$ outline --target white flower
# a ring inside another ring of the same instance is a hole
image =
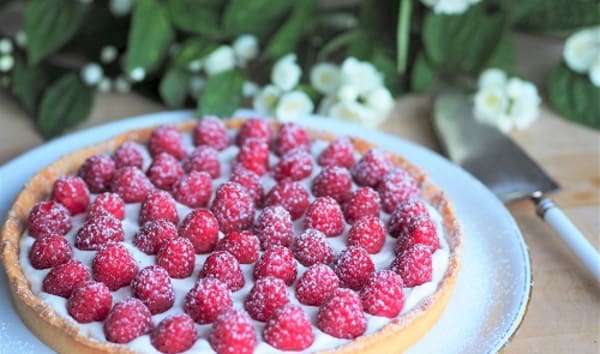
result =
[[[505,92],[502,88],[494,87],[485,87],[476,92],[475,99],[474,114],[480,121],[493,122],[499,117],[506,112],[508,105],[508,98]]]
[[[380,114],[384,118],[388,115],[394,104],[394,100],[389,90],[383,86],[372,91],[368,94],[366,98],[366,102],[367,106]]]
[[[198,59],[194,60],[191,60],[187,65],[188,70],[195,73],[199,72],[202,68],[202,61]]]
[[[342,85],[350,85],[355,86],[359,93],[359,94],[363,94],[383,85],[383,78],[382,76],[371,63],[360,61],[350,56],[349,58],[345,59],[341,67],[341,79]]]
[[[537,89],[533,83],[515,77],[510,79],[507,84],[506,88],[506,92],[509,98],[514,100],[527,101],[533,104],[538,105],[541,101]]]
[[[25,32],[23,31],[18,31],[15,35],[14,40],[15,38],[15,42],[20,48],[24,48],[27,44],[27,36]]]
[[[301,91],[292,91],[283,94],[277,103],[275,110],[275,115],[277,119],[284,122],[288,122],[296,120],[313,112],[314,108],[313,102],[305,92]]]
[[[273,85],[266,85],[254,95],[253,104],[253,108],[259,113],[263,115],[272,115],[274,112],[275,106],[281,94],[281,90],[277,87]]]
[[[207,56],[204,62],[204,67],[207,74],[212,76],[221,72],[227,71],[233,69],[235,66],[235,55],[233,50],[230,46],[222,45],[216,49],[211,53]]]
[[[0,53],[3,54],[11,54],[13,49],[13,45],[10,39],[6,38],[2,38],[1,40],[0,38]]]
[[[576,32],[567,39],[563,51],[563,57],[569,68],[576,72],[583,73],[587,71],[591,66],[600,48],[600,27],[596,28],[586,29]]]
[[[233,42],[233,49],[235,54],[240,61],[244,63],[253,59],[258,55],[258,40],[256,36],[250,34],[246,34],[239,37]]]
[[[600,51],[596,57],[596,58],[589,71],[589,76],[592,83],[594,85],[597,87],[600,87]]]
[[[117,53],[117,49],[113,46],[107,45],[109,46],[104,46],[101,50],[100,57],[100,61],[103,63],[110,63],[114,61],[117,57],[118,51]]]
[[[277,61],[274,65],[271,74],[271,80],[276,86],[285,91],[291,90],[293,88],[297,85],[300,79],[302,72],[300,67],[296,62],[296,54],[288,54]]]
[[[6,56],[0,56],[0,72],[7,72],[11,70],[13,68],[14,64],[14,59],[13,57],[9,55],[4,55]]]
[[[340,83],[340,70],[338,66],[330,63],[323,62],[317,64],[311,69],[310,76],[310,81],[312,86],[319,92],[326,95],[331,94],[339,87]]]
[[[126,15],[130,13],[132,8],[132,0],[110,0],[109,7],[110,12],[115,16],[119,17],[122,16]]]
[[[103,69],[99,64],[95,63],[89,63],[83,67],[80,73],[82,81],[86,84],[92,86],[97,85],[103,77]]]
[[[190,80],[188,85],[188,89],[191,97],[195,99],[199,98],[201,93],[205,86],[205,81],[203,77],[199,76],[193,76]]]
[[[117,77],[114,83],[114,86],[116,91],[121,93],[125,93],[129,92],[131,88],[130,84],[127,80],[127,79],[121,76],[120,76],[118,77]]]
[[[356,86],[348,84],[340,87],[337,92],[336,96],[340,101],[347,102],[352,102],[357,100],[359,95],[359,92]]]
[[[259,88],[257,84],[251,81],[245,81],[242,88],[243,96],[247,97],[251,97],[255,95],[258,91]]]
[[[106,93],[110,91],[112,87],[112,82],[110,78],[105,77],[103,78],[102,78],[98,84],[97,88],[99,92]]]
[[[365,105],[355,101],[353,102],[343,102],[339,102],[334,104],[329,111],[331,117],[351,122],[359,123],[370,127],[374,127],[380,122],[376,119],[377,113]]]
[[[488,87],[497,87],[501,88],[505,86],[507,82],[507,77],[506,73],[502,70],[497,68],[491,68],[487,69],[480,74],[478,82],[478,86],[481,88]]]
[[[129,78],[134,82],[138,82],[143,80],[146,76],[146,72],[144,68],[140,67],[134,67],[129,74]]]
[[[538,118],[539,114],[539,103],[526,99],[518,99],[514,100],[509,110],[509,115],[515,128],[520,130],[524,129],[528,127]]]
[[[423,4],[433,9],[435,13],[442,14],[460,14],[466,11],[470,5],[478,2],[481,0],[420,0]]]

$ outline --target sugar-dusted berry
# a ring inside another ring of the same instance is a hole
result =
[[[301,180],[310,176],[313,170],[313,162],[311,154],[307,151],[301,148],[296,148],[285,153],[274,167],[273,172],[275,179],[279,181],[286,179],[290,179],[294,181]]]
[[[382,207],[385,212],[390,213],[401,203],[417,198],[420,192],[417,181],[407,172],[401,169],[395,169],[388,172],[384,177],[378,187],[378,191],[380,195]]]
[[[308,229],[294,238],[292,249],[295,257],[300,263],[306,267],[309,267],[318,263],[330,264],[333,260],[333,250],[326,240],[326,236],[321,232],[315,229]]]
[[[233,255],[226,251],[218,251],[208,255],[200,272],[200,277],[212,277],[220,280],[233,292],[239,290],[244,286],[245,282],[244,276],[239,263]]]
[[[66,298],[70,296],[74,288],[80,283],[90,279],[90,275],[86,266],[78,260],[71,259],[65,263],[58,265],[51,269],[42,282],[42,290],[48,293]]]
[[[125,142],[113,153],[112,157],[115,163],[117,169],[124,167],[137,167],[138,169],[142,169],[144,164],[144,158],[139,146],[137,144],[130,142]]]
[[[109,313],[104,325],[104,331],[108,341],[121,344],[128,343],[150,331],[152,327],[151,313],[143,303],[139,299],[133,298],[125,298],[116,304]]]
[[[347,244],[350,246],[359,246],[365,249],[368,253],[373,254],[378,253],[383,248],[385,241],[385,228],[383,223],[379,217],[371,216],[364,216],[356,221],[349,230],[348,235]]]
[[[296,305],[288,304],[274,312],[274,313],[266,323],[264,330],[264,338],[267,343],[276,348],[282,350],[293,350],[297,351],[306,349],[311,346],[315,338],[312,325],[303,309]]]
[[[74,244],[76,248],[83,250],[96,250],[109,243],[123,241],[124,239],[124,230],[121,221],[107,212],[102,211],[89,218],[77,232]]]
[[[260,241],[251,231],[233,231],[220,240],[217,244],[216,251],[226,251],[230,253],[242,264],[250,264],[255,262],[258,260],[260,248]]]
[[[257,321],[265,322],[272,316],[275,311],[289,303],[289,298],[286,286],[282,279],[270,276],[269,276],[256,280],[256,281],[244,301],[244,307],[250,316]]]
[[[136,261],[126,247],[119,243],[110,243],[100,248],[96,254],[92,262],[92,270],[93,276],[96,281],[100,281],[107,285],[110,290],[114,291],[124,286],[129,285],[138,272],[138,267]]]
[[[177,237],[164,242],[157,252],[156,263],[165,269],[168,273],[170,277],[180,279],[188,277],[191,275],[194,269],[195,257],[194,247],[192,243],[189,239],[182,237]]]
[[[133,242],[135,246],[143,252],[150,255],[156,254],[162,245],[166,242],[177,237],[178,235],[176,226],[171,222],[167,220],[159,220],[155,221],[151,221],[144,224],[134,236]]]
[[[179,235],[190,240],[194,246],[195,252],[200,254],[203,253],[210,253],[215,247],[218,240],[219,227],[218,220],[212,212],[206,209],[194,209],[184,219],[179,227]]]
[[[280,182],[270,190],[265,199],[265,206],[279,205],[283,206],[290,214],[293,220],[300,218],[305,212],[309,205],[309,194],[303,186],[297,182],[285,180]]]
[[[54,234],[38,238],[34,242],[29,252],[29,259],[32,266],[36,269],[44,269],[53,267],[65,263],[71,259],[73,254],[71,246],[66,238],[61,235]]]
[[[345,168],[336,166],[327,166],[312,180],[312,193],[317,197],[329,196],[341,203],[347,200],[351,196],[352,182],[352,178],[349,171]]]
[[[260,176],[264,175],[268,168],[269,164],[269,150],[268,143],[264,140],[253,138],[247,138],[241,145],[236,159],[236,163],[253,172]]]
[[[230,181],[235,182],[239,184],[244,187],[247,193],[252,199],[256,206],[261,206],[264,194],[263,186],[258,175],[252,171],[245,168],[241,165],[237,163],[233,169],[232,173],[230,177]]]
[[[172,155],[179,160],[183,158],[186,154],[181,133],[175,128],[173,126],[163,125],[153,130],[148,142],[148,147],[150,154],[154,157],[164,152]]]
[[[151,265],[140,270],[131,282],[131,288],[134,296],[142,301],[152,314],[162,313],[172,307],[175,299],[175,293],[169,275],[165,269],[158,265]]]
[[[339,278],[329,266],[320,263],[309,267],[301,276],[296,284],[295,289],[296,297],[301,304],[312,306],[320,306],[339,286]]]
[[[350,288],[354,290],[360,290],[375,270],[375,267],[373,262],[364,248],[357,246],[351,246],[342,251],[335,261],[334,269],[340,280],[341,286]]]
[[[403,284],[402,278],[396,273],[390,270],[382,270],[372,274],[360,293],[361,301],[365,312],[377,316],[392,318],[396,317],[401,311],[404,303]]]
[[[88,214],[87,218],[89,219],[94,217],[104,212],[106,212],[110,214],[119,220],[123,220],[125,217],[125,203],[119,195],[115,193],[106,192],[98,195],[96,197],[91,204]]]
[[[103,321],[107,317],[112,305],[112,295],[106,285],[100,282],[90,281],[80,282],[74,289],[67,301],[67,311],[78,323],[89,323],[95,321]]]
[[[399,274],[402,278],[405,286],[412,287],[428,282],[432,280],[432,273],[433,269],[432,264],[432,251],[430,247],[422,244],[416,244],[399,253],[391,265],[391,270]]]
[[[353,166],[351,171],[355,182],[359,185],[362,186],[376,187],[380,182],[388,171],[392,168],[392,164],[388,154],[377,148],[375,148],[370,150]]]
[[[144,225],[145,223],[150,221],[165,220],[169,221],[175,225],[179,223],[179,218],[176,207],[175,201],[172,196],[168,192],[160,190],[154,190],[146,195],[141,204],[140,212],[138,220],[140,225]]]
[[[114,176],[111,186],[111,191],[118,194],[126,203],[137,203],[142,202],[145,197],[154,187],[150,181],[140,169],[133,167],[124,167],[116,170]]]
[[[146,173],[149,179],[154,185],[156,187],[163,190],[170,190],[176,181],[183,176],[184,172],[180,162],[173,156],[164,152],[155,156]]]
[[[379,195],[376,191],[369,187],[359,187],[351,196],[345,205],[344,214],[347,222],[351,224],[362,217],[367,216],[379,217],[380,211],[380,200]]]
[[[208,340],[212,348],[218,354],[252,354],[257,343],[257,338],[255,328],[249,316],[245,311],[233,308],[226,308],[219,314],[214,322],[208,337]]]
[[[198,279],[195,285],[186,295],[184,305],[184,310],[197,324],[205,324],[212,323],[223,309],[233,306],[233,302],[230,292],[225,284],[216,278],[208,277]]]
[[[94,155],[85,160],[79,169],[78,174],[85,182],[89,190],[93,193],[99,193],[107,191],[109,189],[116,167],[116,165],[113,159],[106,155]]]
[[[86,211],[89,204],[89,192],[86,184],[82,178],[77,176],[65,176],[57,179],[54,183],[51,198],[57,201],[66,207],[72,216]]]
[[[206,172],[214,179],[219,177],[221,173],[221,167],[217,150],[209,146],[202,145],[195,148],[193,152],[188,157],[183,160],[183,167],[186,172],[189,173],[193,171],[201,171]]]
[[[277,245],[288,247],[291,243],[293,236],[293,225],[291,217],[288,211],[283,207],[279,205],[265,207],[259,217],[258,217],[254,226],[254,231],[257,237],[259,238],[262,249],[267,249],[272,246]]]
[[[330,143],[321,153],[318,158],[318,164],[322,166],[338,166],[350,169],[355,163],[353,143],[347,138],[338,138]]]
[[[194,128],[193,135],[194,145],[206,145],[211,147],[218,151],[222,150],[229,146],[230,143],[226,127],[223,122],[216,117],[212,116],[204,116]]]
[[[252,226],[254,218],[254,203],[243,187],[237,183],[233,182],[225,182],[218,187],[215,194],[215,198],[212,204],[211,209],[218,221],[220,230],[225,233],[247,229]]]
[[[174,314],[163,319],[150,333],[150,339],[153,346],[162,353],[169,354],[175,354],[183,352],[191,348],[198,337],[194,321],[186,314]]]
[[[276,139],[275,140],[273,146],[274,151],[277,155],[282,156],[294,149],[301,149],[305,151],[310,151],[311,142],[308,134],[304,128],[297,124],[292,122],[286,122],[281,125]]]
[[[363,334],[366,330],[367,322],[359,296],[353,291],[349,289],[339,288],[330,295],[321,306],[317,314],[317,327],[326,333],[336,338],[349,339],[355,338]]]
[[[272,134],[271,129],[267,120],[258,118],[250,118],[245,121],[240,128],[238,133],[236,137],[236,144],[240,147],[248,138],[255,138],[269,143],[271,139]]]
[[[173,197],[179,202],[191,208],[199,208],[207,206],[212,193],[212,179],[208,173],[203,171],[193,171],[186,175],[183,176],[173,184],[172,189]]]
[[[311,228],[319,230],[327,236],[330,237],[338,236],[342,234],[345,226],[343,214],[339,205],[333,198],[327,196],[317,198],[307,209],[304,221],[304,227],[307,229]]]
[[[288,248],[281,246],[272,246],[264,252],[256,263],[253,272],[254,279],[258,279],[270,276],[282,279],[287,285],[291,285],[295,279],[297,274],[297,265],[292,252]]]
[[[57,234],[64,235],[71,229],[72,225],[69,212],[62,204],[53,200],[48,200],[40,202],[34,206],[29,215],[27,221],[29,234],[34,237],[37,238],[53,234]]]

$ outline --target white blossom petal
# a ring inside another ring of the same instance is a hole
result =
[[[130,13],[132,8],[132,1],[134,0],[110,0],[109,5],[109,9],[110,11],[113,15],[118,17],[126,15]]]
[[[329,112],[331,117],[351,122],[359,123],[371,127],[375,126],[378,121],[376,117],[377,113],[365,105],[355,101],[348,101],[344,102],[340,101],[332,106]]]
[[[347,102],[353,102],[357,100],[359,95],[359,91],[357,87],[353,85],[349,84],[345,84],[347,85],[342,85],[338,90],[336,94],[336,96],[340,101]]]
[[[288,54],[280,59],[274,64],[271,75],[271,82],[284,91],[288,91],[294,88],[298,83],[300,79],[302,72],[301,68],[296,62],[296,56],[293,54]]]
[[[281,94],[281,90],[277,87],[273,85],[267,85],[257,92],[254,96],[253,103],[253,107],[259,114],[266,115],[273,115],[274,113],[275,106]]]
[[[600,29],[594,29],[586,29],[576,32],[567,39],[563,51],[563,57],[568,67],[572,70],[581,73],[588,71],[592,64],[600,48]]]
[[[340,84],[340,70],[338,66],[334,64],[330,63],[322,62],[324,63],[319,63],[314,66],[313,67],[310,73],[310,81],[312,86],[319,92],[326,95],[331,94],[336,91]]]
[[[246,34],[239,37],[233,42],[233,49],[236,56],[240,61],[244,63],[253,59],[258,55],[258,40],[256,36],[250,34]]]
[[[383,86],[383,75],[377,71],[375,67],[371,63],[360,61],[350,56],[349,58],[345,59],[341,67],[341,81],[342,85],[350,85],[355,87],[358,91],[359,95],[364,94],[376,88]]]
[[[259,90],[259,86],[254,82],[250,81],[245,81],[242,88],[243,96],[247,97],[251,97],[255,95],[258,91]]]
[[[385,118],[389,113],[394,105],[394,101],[393,97],[391,93],[388,89],[384,87],[379,88],[374,90],[369,93],[366,98],[366,103],[368,107],[378,112],[381,117]]]
[[[589,76],[591,81],[594,86],[599,87],[600,87],[600,50],[595,60],[589,71]]]
[[[495,87],[491,87],[489,88],[483,88],[476,93],[475,98],[474,114],[479,121],[489,122],[493,122],[506,112],[508,105],[508,98],[503,89]]]
[[[297,119],[312,113],[314,109],[314,105],[312,101],[306,93],[301,91],[291,91],[282,95],[277,104],[275,111],[275,115],[278,120],[285,122],[295,121]]]
[[[204,68],[207,74],[211,76],[222,72],[230,70],[234,68],[236,64],[234,51],[231,47],[226,45],[222,45],[209,54],[205,59],[204,64]]]
[[[501,88],[506,86],[507,81],[507,77],[506,73],[502,70],[497,68],[491,68],[487,69],[480,74],[478,84],[479,88],[490,87],[497,87]]]
[[[80,73],[82,81],[86,84],[92,86],[98,84],[103,77],[103,69],[99,64],[95,63],[89,63],[82,68]]]

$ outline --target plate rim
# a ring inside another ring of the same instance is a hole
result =
[[[45,150],[62,146],[61,152],[54,153],[58,156],[50,159],[50,163],[73,149],[68,142],[72,141],[76,143],[76,147],[93,145],[108,139],[112,136],[128,129],[156,126],[171,121],[176,122],[195,117],[194,112],[189,110],[178,110],[176,111],[164,111],[147,114],[143,114],[121,118],[100,124],[56,138],[24,152],[0,165],[0,176],[6,170]],[[510,321],[510,325],[507,329],[495,342],[488,352],[496,352],[503,351],[511,342],[518,332],[526,316],[531,302],[533,286],[533,277],[530,251],[517,223],[504,204],[484,185],[478,179],[437,152],[416,143],[380,130],[359,126],[363,135],[374,134],[397,140],[424,153],[434,155],[471,180],[489,193],[494,201],[506,214],[513,230],[513,234],[518,243],[524,267],[525,280],[522,286],[523,295],[516,314]],[[357,125],[343,121],[335,120],[319,115],[309,115],[310,120],[318,119],[330,121],[341,127],[357,127]],[[235,112],[234,116],[248,117],[261,116],[252,110],[242,109]],[[105,132],[92,140],[84,143],[76,142],[79,138],[100,131]],[[32,175],[22,175],[19,183],[24,184],[36,171],[48,164],[44,163],[43,166],[32,169]],[[11,206],[18,191],[14,194],[0,199],[9,199],[7,205]],[[6,217],[6,212],[0,215],[3,224]],[[302,124],[302,120],[297,123]],[[23,323],[24,328],[28,330]]]

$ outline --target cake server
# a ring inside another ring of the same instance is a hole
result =
[[[600,285],[600,256],[586,238],[556,205],[542,194],[559,188],[558,184],[554,181],[517,145],[508,137],[493,126],[477,121],[473,115],[472,103],[466,93],[446,86],[436,94],[433,110],[433,127],[443,150],[451,160],[475,176],[504,202],[528,197],[535,203],[537,214],[546,221],[594,278]]]

